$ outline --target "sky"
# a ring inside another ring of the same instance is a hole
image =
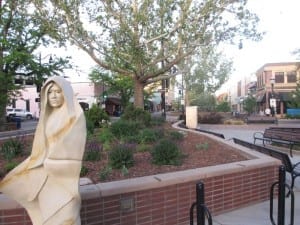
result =
[[[294,61],[300,61],[300,57],[291,54],[291,52],[300,47],[300,30],[297,21],[300,8],[300,0],[248,0],[248,8],[259,16],[260,20],[259,25],[259,30],[267,32],[262,41],[258,42],[243,40],[243,48],[239,50],[237,46],[228,46],[222,51],[225,55],[233,60],[234,71],[230,76],[229,84],[243,78],[243,77],[252,75],[262,66],[267,63]],[[84,52],[75,47],[72,47],[67,50],[55,50],[54,53],[61,54],[66,54],[72,56],[74,64],[78,66],[79,71],[70,70],[66,71],[66,75],[72,77],[72,80],[77,81],[83,81],[87,80],[87,75],[95,64],[89,56]],[[44,55],[50,54],[45,51]],[[225,84],[223,88],[227,88]]]
[[[224,50],[224,54],[233,59],[234,64],[233,65],[235,70],[230,77],[229,83],[236,82],[243,77],[247,77],[253,75],[262,66],[267,63],[283,62],[296,61],[300,61],[299,56],[291,54],[295,49],[300,48],[300,31],[298,23],[298,17],[300,6],[300,0],[248,0],[248,7],[259,16],[260,20],[259,25],[259,29],[266,32],[262,40],[258,42],[243,40],[243,47],[240,51],[237,46],[231,46]],[[223,88],[228,88],[228,85],[224,85]]]

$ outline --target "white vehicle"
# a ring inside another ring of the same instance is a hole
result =
[[[24,109],[14,108],[7,108],[6,111],[6,116],[9,117],[20,117],[24,119],[24,118],[28,119],[32,119],[33,117],[32,113]]]

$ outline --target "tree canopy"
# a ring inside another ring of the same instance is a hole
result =
[[[16,78],[30,80],[40,86],[45,76],[53,75],[64,68],[69,60],[53,57],[51,63],[41,64],[41,55],[36,50],[42,46],[46,46],[51,43],[51,35],[50,28],[45,25],[38,17],[33,7],[34,5],[28,0],[12,0],[8,1],[0,0],[0,21],[1,25],[0,32],[0,103],[0,124],[5,123],[5,107],[9,104],[12,97],[18,94],[18,89],[22,88],[22,85],[16,85],[15,82]]]
[[[260,41],[261,35],[257,30],[258,17],[246,8],[247,0],[146,0],[117,1],[103,0],[69,0],[43,1],[35,0],[39,13],[44,19],[46,24],[56,31],[60,41],[69,41],[88,53],[91,58],[103,69],[130,77],[134,83],[134,106],[143,107],[143,88],[150,83],[156,82],[169,76],[171,68],[201,50],[201,46],[217,45],[221,42],[237,43],[241,37]]]

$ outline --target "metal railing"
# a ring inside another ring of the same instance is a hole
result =
[[[270,218],[272,225],[280,225],[285,225],[285,203],[286,197],[291,196],[291,202],[290,211],[291,209],[290,216],[290,225],[294,225],[294,193],[292,188],[287,184],[286,183],[286,171],[284,166],[283,165],[279,167],[279,180],[272,185],[270,191]],[[273,216],[273,202],[275,187],[278,186],[278,206],[277,211],[278,209],[277,216],[277,224],[276,224],[274,219]],[[288,191],[287,196],[285,192],[285,191],[287,187]]]
[[[197,221],[197,225],[204,225],[207,217],[208,225],[212,225],[212,217],[210,212],[209,211],[209,210],[205,204],[204,195],[204,184],[201,182],[200,182],[196,184],[196,202],[193,203],[190,209],[190,225],[194,225],[194,210],[196,206],[196,213]]]

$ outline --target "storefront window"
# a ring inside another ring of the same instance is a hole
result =
[[[275,83],[284,83],[284,72],[275,72]]]
[[[296,78],[296,72],[294,71],[290,71],[292,72],[288,72],[287,75],[287,82],[290,83],[296,83],[297,79]]]

